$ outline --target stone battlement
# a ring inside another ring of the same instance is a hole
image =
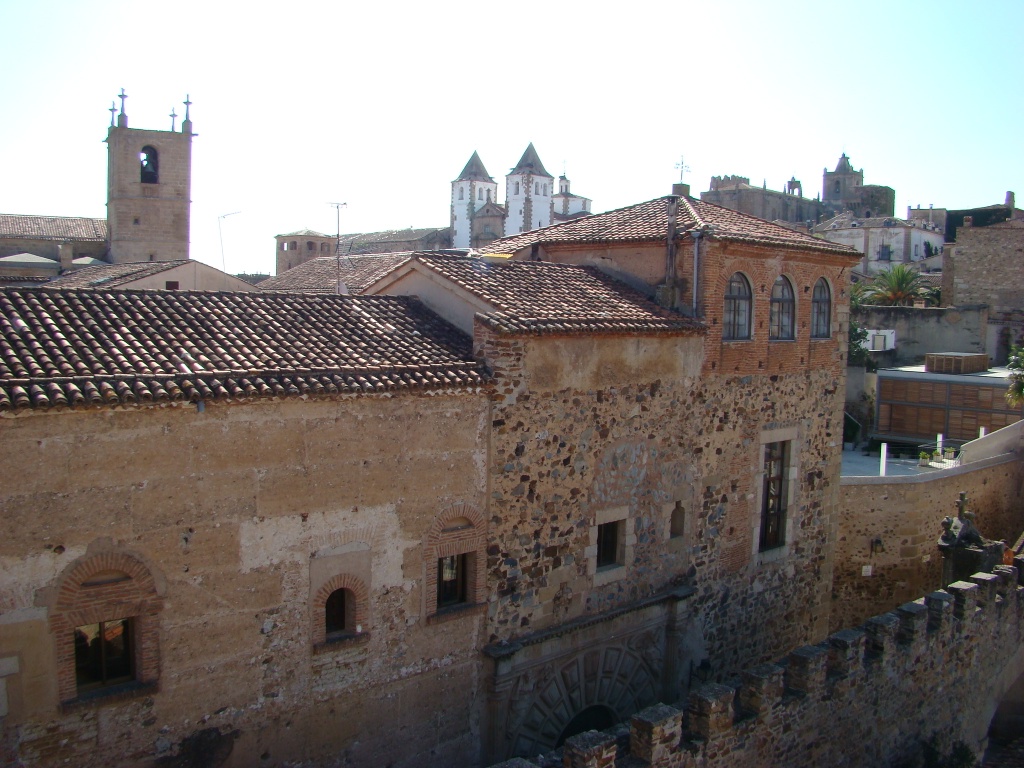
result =
[[[819,644],[799,647],[780,662],[759,665],[744,671],[739,680],[706,684],[692,691],[684,708],[661,704],[644,709],[616,730],[580,734],[566,740],[560,761],[557,752],[531,761],[518,758],[500,764],[500,768],[602,768],[756,766],[885,765],[919,756],[925,744],[946,754],[958,740],[980,754],[997,699],[1024,669],[1024,587],[1020,586],[1024,558],[1017,558],[1015,566],[996,566],[993,573],[980,573],[871,619],[858,628],[838,631]]]

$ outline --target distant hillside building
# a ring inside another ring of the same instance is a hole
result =
[[[342,256],[364,254],[438,250],[451,248],[451,230],[445,228],[422,228],[365,233],[331,235],[307,229],[276,235],[276,274],[280,275],[287,271],[316,258],[338,254]]]
[[[813,199],[803,197],[802,183],[793,177],[785,183],[783,192],[769,189],[764,183],[761,188],[751,185],[748,177],[730,175],[712,177],[709,190],[700,194],[702,200],[770,221],[786,222],[813,226],[830,217],[848,210],[860,217],[892,216],[894,212],[895,191],[889,187],[863,184],[863,169],[855,171],[844,152],[840,158],[834,171],[824,170],[822,194]]]
[[[941,258],[944,237],[941,228],[929,225],[922,220],[908,221],[891,216],[864,218],[857,217],[851,211],[846,211],[816,226],[814,232],[829,241],[851,246],[864,255],[859,270],[866,275],[873,275],[895,263],[914,264],[917,269],[924,271],[929,268],[941,269]]]

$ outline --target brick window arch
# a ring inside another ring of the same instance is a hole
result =
[[[350,574],[340,574],[331,578],[318,589],[312,601],[311,610],[312,629],[311,634],[315,645],[322,644],[366,634],[369,630],[369,591],[362,580]]]
[[[752,312],[752,294],[749,281],[742,273],[736,272],[730,278],[727,284],[724,299],[723,324],[723,331],[722,336],[724,340],[746,340],[751,338]]]
[[[428,618],[456,612],[460,609],[485,603],[486,597],[485,567],[486,525],[478,510],[467,505],[460,504],[447,508],[435,518],[427,534],[424,547],[425,575],[424,585],[426,614]]]
[[[135,556],[119,551],[111,551],[82,558],[68,566],[57,581],[55,603],[50,612],[49,624],[57,651],[57,677],[59,699],[62,703],[136,689],[149,690],[159,680],[159,616],[163,602],[155,580],[149,569]]]
[[[831,338],[831,316],[832,304],[830,287],[825,278],[821,277],[815,283],[812,295],[812,325],[811,338]]]
[[[779,276],[773,285],[770,302],[769,340],[791,340],[795,338],[795,294],[791,283],[787,277]]]

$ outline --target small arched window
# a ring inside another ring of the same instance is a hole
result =
[[[153,147],[148,145],[143,147],[139,155],[140,163],[140,183],[155,184],[159,183],[158,168],[158,151]]]
[[[740,273],[735,273],[730,279],[726,289],[724,305],[723,328],[723,340],[738,340],[749,339],[751,334],[751,310],[752,296],[749,281]]]
[[[283,241],[279,243],[279,248],[282,252],[287,250],[287,243]]]
[[[834,189],[835,194],[840,194],[841,188],[840,182],[836,180],[835,184]]]
[[[465,192],[464,188],[460,187],[459,190],[458,199],[461,200],[459,201],[464,200],[464,196]]]
[[[823,278],[819,278],[815,284],[812,296],[812,338],[831,338],[830,322],[831,316],[831,292],[827,281]]]
[[[483,197],[483,189],[481,188],[479,189],[478,190],[478,195],[477,199],[482,201]]]
[[[331,639],[341,635],[355,633],[356,629],[355,614],[356,600],[354,595],[349,589],[341,588],[333,591],[329,596],[325,605],[325,627],[327,638]]]
[[[312,241],[307,241],[306,243],[306,247],[307,251],[314,251],[315,247],[315,243]]]
[[[770,317],[769,338],[773,340],[792,340],[794,336],[795,304],[792,285],[786,277],[780,276],[775,282],[772,289],[770,304]]]
[[[520,192],[520,186],[518,181],[514,185],[514,194],[519,196]]]
[[[289,245],[289,250],[297,250],[297,241],[291,241]]]

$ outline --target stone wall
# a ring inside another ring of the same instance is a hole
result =
[[[938,308],[863,306],[851,312],[851,319],[865,329],[880,330],[892,329],[896,331],[896,347],[891,356],[887,356],[883,365],[889,367],[923,364],[925,354],[936,352],[960,352],[981,353],[986,352],[986,339],[988,318],[988,308],[984,306],[962,306]]]
[[[942,293],[944,302],[950,305],[987,304],[993,314],[1020,309],[1024,304],[1024,283],[1021,279],[1021,263],[1024,258],[1024,222],[1006,222],[986,227],[963,227],[958,229],[956,243],[946,249],[946,263],[943,275]]]
[[[956,516],[955,503],[961,490],[967,493],[969,508],[977,514],[977,525],[985,537],[1013,543],[1024,528],[1024,508],[1019,501],[1024,493],[1024,463],[1017,455],[1004,455],[962,467],[906,477],[845,477],[841,479],[835,553],[831,629],[857,625],[865,619],[941,586],[941,559],[936,546],[941,530],[939,523],[945,515]]]
[[[252,766],[333,759],[364,765],[376,760],[396,766],[471,763],[478,760],[482,618],[478,610],[459,611],[435,622],[424,587],[437,561],[424,554],[438,522],[471,520],[475,530],[485,528],[487,399],[482,393],[432,396],[364,397],[220,405],[68,410],[0,415],[0,462],[4,467],[0,509],[0,670],[5,706],[0,754],[16,753],[26,765],[192,765],[190,755],[205,755],[203,765]],[[130,617],[136,666],[134,682],[93,699],[75,689],[73,629],[82,625]],[[328,642],[323,628],[326,593],[346,587],[355,603],[352,625]]]
[[[611,768],[615,765],[663,768],[739,768],[775,765],[799,768],[828,765],[919,765],[927,753],[947,757],[960,745],[980,757],[997,703],[1024,670],[1024,588],[1018,586],[1017,567],[999,566],[996,574],[983,573],[869,620],[862,629],[837,631],[821,644],[798,648],[778,663],[749,667],[731,684],[709,684],[692,692],[683,708],[661,704],[643,710],[618,729],[591,731],[569,739],[561,753],[507,762],[494,768],[554,768]]]

